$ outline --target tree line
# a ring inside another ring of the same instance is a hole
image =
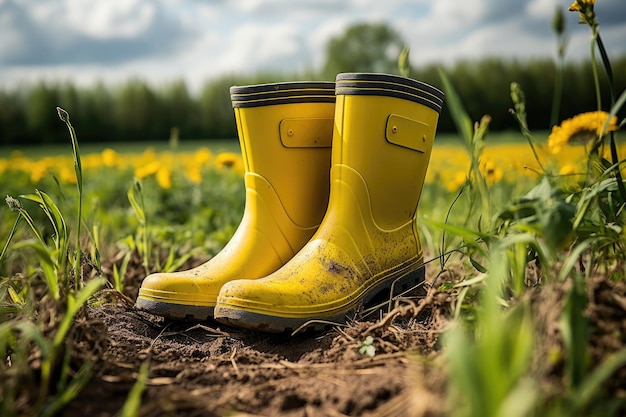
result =
[[[117,86],[98,84],[82,88],[70,82],[40,82],[23,88],[0,90],[0,145],[29,144],[49,144],[66,141],[67,133],[56,112],[57,105],[67,110],[82,142],[149,141],[167,139],[174,127],[182,139],[234,138],[237,134],[229,93],[229,86],[296,80],[334,80],[335,73],[352,71],[397,73],[397,55],[404,41],[387,24],[357,24],[327,44],[326,62],[321,70],[298,74],[226,75],[207,81],[197,94],[191,93],[184,81],[180,80],[161,85],[152,85],[139,78],[130,79]],[[555,80],[557,75],[556,63],[551,59],[521,60],[490,58],[476,61],[461,61],[443,68],[454,85],[471,117],[476,121],[487,113],[492,117],[491,130],[517,129],[509,110],[511,104],[509,89],[511,81],[520,83],[526,95],[529,126],[533,129],[549,130]],[[588,106],[596,101],[591,62],[571,62],[563,66],[563,90],[560,108],[560,120],[582,112],[594,110]],[[411,68],[411,77],[440,87],[439,65]],[[626,56],[612,60],[616,91],[620,92],[626,88]],[[438,131],[453,132],[454,126],[444,103]],[[608,83],[600,64],[601,84],[606,88],[604,109],[608,110]]]

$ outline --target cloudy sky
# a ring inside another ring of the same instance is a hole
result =
[[[155,83],[182,78],[195,90],[210,78],[227,73],[245,73],[261,70],[279,70],[288,73],[320,68],[324,60],[324,47],[330,38],[342,34],[350,24],[365,22],[385,22],[399,32],[411,48],[411,62],[415,65],[437,62],[449,64],[461,59],[471,59],[485,56],[548,57],[555,55],[554,35],[551,30],[551,20],[557,5],[567,8],[572,0],[147,0],[0,0],[0,86],[14,86],[41,78],[71,80],[82,84],[96,81],[119,82],[132,76],[143,78]],[[626,54],[626,0],[597,0],[596,9],[601,21],[602,36],[611,54]],[[577,24],[577,13],[565,12],[569,41],[567,56],[572,61],[589,55],[588,28]]]

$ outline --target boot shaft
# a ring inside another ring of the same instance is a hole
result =
[[[287,214],[296,225],[303,227],[311,227],[319,224],[326,208],[329,192],[329,175],[333,122],[335,103],[334,82],[290,82],[282,83],[231,87],[230,91],[247,179],[247,184],[252,182],[249,177],[255,175],[262,177],[274,190]]]
[[[335,90],[337,95],[332,156],[332,167],[340,165],[356,171],[363,180],[368,190],[373,220],[382,229],[388,230],[397,228],[414,219],[431,153],[439,115],[443,101],[443,93],[434,87],[418,81],[402,77],[383,74],[347,73],[337,75]]]

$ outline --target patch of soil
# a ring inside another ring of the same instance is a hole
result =
[[[354,319],[345,326],[330,328],[326,331],[280,336],[245,331],[213,322],[199,323],[171,322],[134,309],[132,297],[113,293],[115,301],[87,311],[86,326],[75,326],[75,332],[84,332],[76,340],[87,340],[80,350],[92,351],[98,358],[93,379],[61,415],[107,417],[118,415],[136,381],[142,364],[148,367],[148,379],[142,399],[140,416],[345,416],[446,416],[446,369],[439,342],[440,335],[449,325],[457,298],[452,285],[466,275],[460,265],[453,265],[437,277],[437,285],[446,283],[444,292],[432,287],[418,298],[404,301],[387,314],[375,320]],[[589,283],[588,316],[592,325],[590,353],[596,364],[609,353],[623,348],[626,331],[626,284],[599,277]],[[563,386],[563,362],[555,361],[548,370],[541,359],[556,349],[562,351],[562,340],[558,324],[567,287],[558,285],[553,291],[530,291],[536,316],[539,345],[537,353],[538,363],[532,367],[544,376],[547,389]],[[608,394],[625,396],[623,383],[626,379],[626,369],[622,369],[608,384]],[[371,336],[376,350],[373,358],[358,352],[367,336]],[[135,295],[140,279],[126,290]],[[430,283],[438,271],[427,270]]]
[[[423,325],[416,322],[405,328],[398,341],[399,331],[393,326],[371,330],[372,323],[354,323],[342,330],[331,330],[321,333],[286,336],[266,335],[242,331],[207,322],[199,325],[166,322],[128,308],[118,306],[94,309],[91,313],[93,318],[103,320],[107,327],[110,343],[97,376],[65,414],[74,416],[77,411],[89,416],[112,416],[121,409],[142,363],[149,363],[149,375],[141,416],[181,415],[190,416],[224,415],[235,411],[255,415],[307,416],[312,415],[374,415],[380,407],[406,390],[410,360],[406,350],[436,343],[436,336],[422,331]],[[365,334],[372,334],[378,352],[371,358],[357,353]]]
[[[88,310],[86,323],[102,323],[100,341],[87,343],[87,350],[96,345],[103,351],[96,366],[96,373],[89,384],[63,412],[64,416],[87,415],[95,417],[116,416],[122,408],[143,364],[148,364],[149,374],[141,405],[140,416],[340,416],[419,415],[406,410],[438,410],[442,408],[445,384],[437,365],[424,362],[437,356],[439,335],[446,322],[444,311],[448,309],[450,296],[432,291],[426,298],[423,290],[419,299],[405,301],[380,320],[357,320],[319,332],[309,332],[293,335],[270,335],[237,329],[215,322],[193,323],[169,321],[134,309],[132,298],[111,292],[114,301]],[[376,350],[373,357],[360,353],[359,349],[367,336],[371,336]],[[424,401],[416,406],[414,394],[424,384],[428,384]],[[139,283],[137,279],[137,287],[125,289],[135,294]]]

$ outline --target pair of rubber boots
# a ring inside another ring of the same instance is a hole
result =
[[[211,318],[240,327],[269,332],[290,331],[322,322],[345,322],[346,317],[381,294],[385,297],[396,296],[424,280],[423,254],[416,226],[416,212],[430,156],[444,94],[434,87],[412,79],[385,74],[345,73],[337,75],[336,82],[294,82],[234,87],[230,90],[245,168],[246,203],[242,220],[235,234],[221,252],[204,264],[188,271],[152,274],[143,281],[137,300],[137,308],[168,318],[204,320]]]

